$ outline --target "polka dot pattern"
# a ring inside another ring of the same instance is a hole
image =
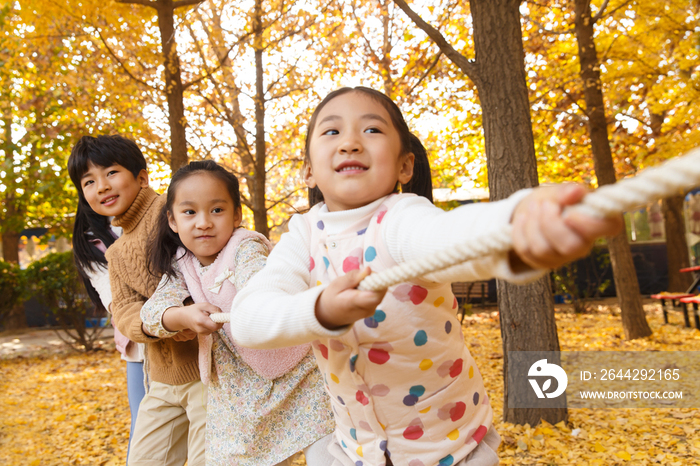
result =
[[[376,257],[377,256],[377,252],[375,248],[371,246],[366,249],[364,257],[365,257],[365,261],[369,262],[373,261]]]
[[[362,404],[364,406],[368,405],[369,403],[369,399],[366,395],[362,390],[358,390],[356,393],[356,400]]]
[[[379,397],[383,397],[387,396],[390,392],[390,388],[387,386],[383,384],[379,384],[375,385],[371,388],[370,393],[374,396]]]
[[[392,293],[394,297],[398,300],[402,302],[407,302],[409,301],[415,305],[421,304],[426,298],[428,294],[427,289],[417,285],[401,284],[394,289]]]
[[[419,347],[424,345],[427,343],[428,339],[427,334],[424,330],[420,330],[415,334],[414,339],[414,344]]]
[[[420,418],[416,418],[409,422],[409,426],[405,429],[402,436],[408,440],[416,440],[422,437],[424,433],[423,429],[423,425]]]
[[[358,356],[359,355],[352,355],[349,361],[350,367],[351,372],[354,372],[356,368],[356,363]]]
[[[479,443],[482,441],[488,430],[486,426],[482,425],[478,427],[476,431],[471,438],[472,439],[477,443]]]
[[[473,361],[462,348],[463,338],[454,313],[459,304],[447,285],[424,287],[420,282],[395,285],[372,315],[354,324],[353,329],[341,337],[326,338],[314,345],[325,383],[333,395],[333,409],[337,414],[338,429],[345,434],[341,444],[354,466],[365,466],[363,452],[373,458],[390,457],[388,445],[401,454],[398,462],[411,466],[452,465],[457,461],[449,454],[482,440],[487,430],[472,421],[482,414],[488,401]],[[368,224],[356,226],[329,239],[317,216],[309,223],[312,242],[309,266],[311,283],[330,283],[335,277],[370,264],[375,271],[381,271],[384,266],[377,257],[386,253],[386,247],[381,240],[381,225],[387,213],[387,205],[382,205]],[[393,403],[398,418],[387,417],[389,432],[373,415],[375,403],[383,407]],[[430,448],[436,441],[445,448]]]
[[[383,322],[386,318],[386,313],[381,310],[376,310],[374,315],[370,317],[364,319],[365,325],[370,328],[377,328],[381,322]]]

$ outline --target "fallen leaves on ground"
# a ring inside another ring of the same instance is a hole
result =
[[[0,465],[120,465],[125,463],[130,419],[126,391],[125,365],[116,352],[101,352],[85,355],[58,355],[51,357],[4,360],[0,362]],[[466,341],[483,374],[494,409],[496,427],[503,439],[499,452],[503,465],[641,465],[654,464],[680,466],[700,464],[700,409],[570,409],[568,422],[555,425],[520,426],[502,422],[503,391],[501,338],[497,313],[488,311],[466,317],[464,330]],[[671,314],[672,324],[664,326],[659,305],[650,303],[644,306],[654,334],[648,338],[631,341],[624,341],[618,308],[601,303],[591,313],[579,315],[558,308],[557,321],[562,351],[600,350],[611,351],[700,351],[700,331],[683,327],[681,314]],[[303,457],[294,464],[304,465]]]
[[[521,426],[502,422],[503,402],[502,360],[493,358],[494,354],[502,355],[502,345],[497,312],[471,315],[465,319],[465,339],[483,375],[494,410],[495,425],[503,440],[499,450],[502,465],[573,465],[577,466],[614,465],[618,464],[679,466],[700,465],[700,409],[570,409],[568,422],[555,425],[544,423],[537,426]],[[600,304],[590,313],[577,315],[557,307],[557,328],[562,351],[700,351],[700,330],[684,327],[681,313],[672,313],[669,317],[671,325],[664,325],[659,304],[648,302],[645,306],[648,321],[654,333],[651,337],[625,342],[617,305]]]
[[[80,465],[125,465],[130,419],[126,386],[126,373],[125,364],[116,351],[101,351],[90,354],[60,354],[50,357],[19,358],[0,361],[0,464],[17,466]]]

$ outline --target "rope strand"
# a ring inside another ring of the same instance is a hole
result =
[[[683,156],[672,159],[656,167],[646,169],[637,176],[621,180],[614,184],[604,186],[586,195],[580,203],[567,209],[568,212],[575,211],[591,216],[602,217],[619,214],[658,199],[680,194],[700,184],[700,148],[695,148]],[[505,252],[512,248],[511,226],[507,225],[499,232],[478,238],[469,244],[463,244],[451,249],[443,251],[432,257],[409,261],[381,272],[371,274],[360,283],[358,289],[376,291],[466,262],[478,258]]]

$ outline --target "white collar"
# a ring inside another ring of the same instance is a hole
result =
[[[385,196],[367,205],[354,209],[340,211],[330,212],[325,204],[321,207],[318,213],[319,219],[323,221],[325,232],[329,235],[340,233],[350,227],[361,219],[377,209],[384,201],[389,196]]]

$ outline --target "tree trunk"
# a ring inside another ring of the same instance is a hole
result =
[[[4,231],[2,235],[2,244],[3,260],[6,262],[11,262],[17,264],[19,263],[19,240],[20,236],[19,232],[13,231]]]
[[[479,78],[476,82],[482,108],[490,195],[492,201],[503,199],[520,189],[538,186],[537,169],[524,64],[524,54],[518,0],[472,0],[470,4],[474,25],[474,38]],[[536,409],[508,408],[517,394],[508,392],[508,357],[510,351],[556,351],[560,349],[555,321],[552,294],[549,279],[545,277],[532,284],[520,286],[498,280],[498,300],[504,355],[504,421],[519,424],[537,425],[542,418],[554,424],[567,418],[567,408]],[[517,368],[527,377],[528,368]]]
[[[689,253],[686,236],[685,224],[683,214],[684,195],[679,195],[664,200],[662,204],[662,210],[664,217],[666,242],[667,248],[668,272],[669,277],[667,291],[672,292],[686,292],[693,282],[693,276],[689,273],[680,273],[678,269],[690,267]]]
[[[7,316],[5,320],[4,325],[5,330],[15,330],[27,328],[26,313],[25,315],[24,301],[20,300],[21,302],[14,306]]]
[[[265,165],[266,157],[265,124],[265,97],[264,86],[263,53],[262,0],[256,0],[254,12],[254,35],[253,44],[255,56],[256,78],[255,114],[256,124],[255,153],[255,172],[251,195],[251,201],[253,208],[255,230],[267,237],[269,236],[269,227],[267,221],[267,210],[265,197],[266,175],[266,169]]]
[[[393,0],[416,25],[426,32],[445,55],[476,84],[482,108],[490,192],[491,200],[503,199],[519,189],[537,186],[538,182],[524,64],[524,52],[520,27],[519,0],[472,0],[470,4],[474,27],[476,61],[469,60],[450,45],[438,30],[428,24],[408,6],[404,0]],[[526,286],[518,286],[498,281],[498,298],[504,353],[504,420],[518,424],[538,424],[542,418],[553,424],[567,418],[567,408],[531,409],[517,409],[507,408],[518,396],[508,390],[508,359],[510,351],[559,351],[559,346],[549,279],[545,278]],[[518,367],[516,377],[522,372],[526,376],[527,368]]]
[[[23,214],[18,212],[15,195],[15,182],[7,177],[7,184],[4,195],[4,203],[5,211],[0,228],[2,235],[2,247],[3,261],[19,264],[19,240],[22,227],[24,223]],[[15,146],[12,140],[12,118],[11,109],[9,106],[3,110],[3,120],[4,126],[2,146],[5,156],[0,167],[8,173],[13,173],[14,169],[14,163]]]
[[[393,100],[394,96],[394,85],[391,74],[391,64],[392,60],[390,55],[392,46],[390,37],[391,23],[391,18],[389,12],[389,0],[383,0],[379,2],[381,12],[383,32],[381,54],[379,66],[381,75],[383,81],[384,93]]]
[[[609,141],[598,59],[594,41],[593,20],[591,16],[589,0],[575,0],[575,29],[577,38],[587,117],[596,176],[600,186],[615,183],[616,179]],[[621,309],[623,330],[627,339],[634,339],[651,335],[652,331],[648,325],[642,305],[639,287],[630,249],[625,232],[608,241],[617,295]]]
[[[185,129],[186,122],[184,112],[184,89],[181,76],[181,72],[174,27],[174,6],[172,0],[160,0],[157,4],[159,32],[161,36],[162,50],[164,61],[165,92],[167,98],[171,148],[171,155],[170,166],[173,173],[188,162],[186,134]]]

